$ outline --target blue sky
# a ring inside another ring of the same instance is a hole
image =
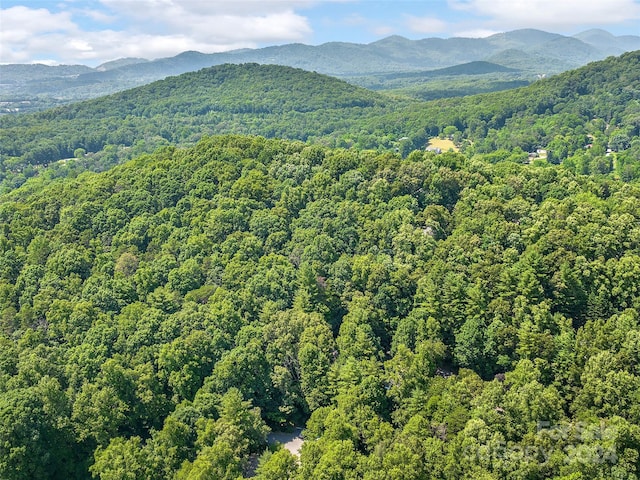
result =
[[[126,57],[160,58],[191,50],[210,53],[239,48],[251,48],[295,42],[318,44],[330,41],[367,43],[395,34],[413,38],[465,36],[479,37],[520,28],[533,28],[570,35],[592,28],[603,28],[617,35],[627,34],[640,35],[640,0],[423,0],[401,1],[343,0],[322,1],[306,0],[238,0],[232,1],[198,0],[0,0],[0,63],[78,63],[95,66],[106,61]]]

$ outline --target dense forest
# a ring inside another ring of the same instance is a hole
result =
[[[266,429],[307,424],[299,466],[285,449],[263,455],[257,478],[631,478],[638,473],[640,382],[640,187],[601,177],[577,175],[566,169],[467,158],[459,154],[412,153],[404,160],[394,154],[326,149],[301,143],[236,136],[206,138],[190,150],[167,148],[101,174],[86,173],[75,179],[32,182],[2,198],[2,353],[0,385],[1,478],[84,478],[88,471],[99,478],[239,478],[250,454],[264,450]]]
[[[323,139],[334,145],[351,132],[360,130],[355,126],[379,123],[370,119],[402,109],[409,101],[393,99],[330,77],[288,67],[251,65],[225,65],[185,74],[113,95],[29,115],[0,117],[0,170],[6,187],[13,188],[30,176],[37,174],[39,169],[56,161],[80,157],[81,162],[87,152],[93,154],[87,163],[108,166],[168,144],[192,144],[206,134],[238,133],[303,140]],[[392,137],[379,130],[365,135],[372,140],[369,146],[388,145]]]
[[[170,79],[118,95],[31,115],[2,118],[2,157],[6,179],[29,164],[35,173],[5,188],[0,201],[0,479],[318,479],[322,480],[505,479],[637,479],[640,471],[640,52],[633,52],[512,91],[427,103],[386,97],[325,77],[282,67],[224,66]],[[304,440],[299,457],[267,441],[268,432],[302,427]],[[97,173],[89,163],[111,148],[125,150],[132,159]],[[65,136],[77,159],[53,164],[57,154],[35,158],[38,144],[61,149]],[[453,139],[461,150],[438,154],[423,147],[435,134]],[[200,119],[225,114],[229,129],[243,134],[215,135]],[[134,145],[157,134],[160,127],[170,136],[149,154]],[[105,140],[128,124],[130,139]],[[222,86],[228,75],[238,87],[225,98]],[[309,126],[341,125],[316,137]],[[251,136],[277,119],[274,130]],[[95,147],[81,142],[95,133]]]
[[[640,51],[610,58],[515,90],[427,102],[370,91],[327,76],[282,66],[224,65],[178,76],[114,95],[28,115],[0,116],[0,186],[6,190],[15,188],[47,166],[67,176],[69,169],[102,169],[165,145],[191,145],[204,135],[238,133],[307,141],[333,147],[355,147],[361,149],[397,150],[404,156],[415,149],[424,149],[430,137],[448,134],[469,154],[521,149],[526,154],[541,149],[550,149],[552,163],[569,162],[584,173],[612,171],[633,179],[640,175],[635,157],[640,146],[631,142],[640,132]],[[619,164],[593,164],[592,157],[602,158],[608,149],[619,151]],[[594,146],[594,151],[585,151],[586,146]]]

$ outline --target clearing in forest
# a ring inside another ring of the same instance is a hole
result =
[[[443,139],[438,137],[434,137],[429,140],[428,147],[439,148],[442,152],[446,152],[450,150],[450,149],[456,152],[460,151],[459,150],[452,140],[448,139]]]

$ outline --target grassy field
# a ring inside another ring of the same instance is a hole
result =
[[[460,150],[458,148],[452,141],[448,139],[444,139],[437,137],[433,137],[435,138],[430,139],[428,145],[429,147],[440,148],[442,152],[450,151],[450,149],[456,152]]]

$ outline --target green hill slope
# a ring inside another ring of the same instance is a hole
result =
[[[263,455],[256,478],[350,478],[378,478],[382,467],[398,478],[629,478],[640,474],[640,411],[637,396],[640,386],[640,188],[603,176],[579,176],[564,168],[533,165],[448,153],[415,152],[405,159],[390,153],[336,149],[262,138],[231,136],[206,138],[190,149],[167,148],[102,173],[48,181],[43,176],[0,198],[0,473],[2,479],[170,478],[246,479],[252,455]],[[300,459],[283,450],[266,453],[266,432],[294,424],[306,427]]]
[[[58,108],[35,114],[15,117],[0,117],[0,154],[6,168],[22,169],[29,165],[49,164],[57,160],[72,157],[77,148],[96,153],[109,144],[129,146],[142,142],[157,144],[193,142],[205,134],[230,133],[248,133],[305,140],[315,138],[336,139],[348,133],[356,122],[366,123],[368,117],[399,108],[402,103],[331,77],[287,67],[250,64],[219,66],[162,80],[149,85],[98,99]]]
[[[463,96],[510,89],[528,85],[533,79],[529,73],[523,75],[522,71],[494,63],[483,61],[476,61],[450,67],[434,70],[411,72],[403,72],[372,76],[363,76],[346,78],[352,83],[377,91],[383,90],[421,100],[430,100]]]
[[[638,106],[640,99],[640,50],[590,64],[582,68],[539,81],[527,87],[508,91],[455,99],[441,100],[410,108],[411,113],[405,112],[412,124],[426,117],[430,119],[428,126],[435,134],[446,125],[453,125],[468,139],[472,141],[476,152],[492,151],[498,148],[512,149],[518,147],[526,151],[549,146],[557,140],[559,152],[558,162],[575,152],[582,151],[587,144],[598,143],[606,149],[613,136],[623,135],[630,141],[640,133],[639,126]]]
[[[528,153],[544,150],[548,151],[548,160],[554,163],[567,162],[567,166],[583,173],[613,172],[630,179],[639,175],[640,147],[638,140],[640,133],[640,50],[590,64],[581,68],[538,81],[526,87],[500,92],[413,104],[384,118],[378,129],[400,133],[396,126],[402,125],[402,132],[411,148],[423,148],[425,135],[429,137],[440,135],[447,129],[467,154],[499,151],[510,152],[516,149],[523,153],[525,162]]]
[[[548,76],[566,71],[574,68],[570,63],[554,58],[546,57],[533,52],[527,52],[517,49],[506,49],[487,58],[487,61],[536,75],[543,75]]]
[[[517,70],[493,63],[484,61],[475,61],[440,69],[415,72],[408,72],[389,74],[380,77],[385,80],[408,78],[425,78],[451,76],[464,75],[481,75],[493,73],[516,73]]]
[[[337,79],[286,67],[250,65],[226,65],[171,78],[115,95],[31,115],[0,118],[0,153],[7,187],[11,188],[36,172],[41,165],[49,165],[57,160],[72,157],[81,149],[80,159],[86,164],[110,165],[118,160],[171,143],[192,143],[205,134],[240,133],[314,141],[335,146],[357,146],[361,148],[398,148],[405,154],[414,149],[424,148],[429,137],[441,134],[447,126],[459,131],[457,141],[470,151],[481,153],[503,148],[510,150],[517,147],[526,152],[548,147],[552,150],[552,161],[560,162],[592,143],[606,150],[614,136],[627,148],[638,134],[637,110],[640,52],[631,52],[538,82],[525,88],[491,94],[427,102],[401,100],[350,85]],[[628,161],[635,162],[635,149],[630,149]],[[85,157],[85,152],[97,154]]]

